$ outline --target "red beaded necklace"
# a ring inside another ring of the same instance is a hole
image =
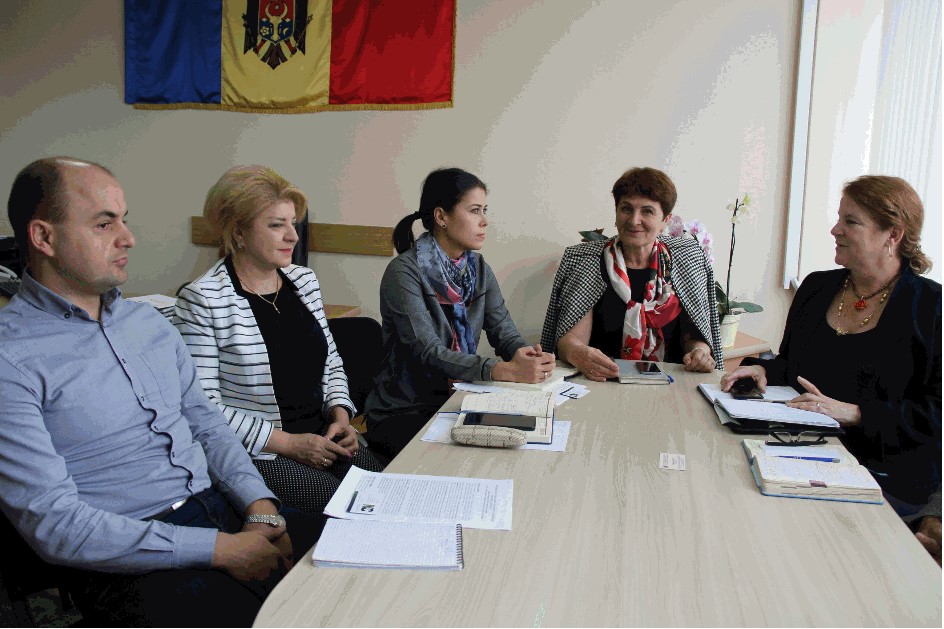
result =
[[[874,297],[885,290],[894,283],[895,280],[899,277],[900,273],[894,276],[888,283],[872,293],[864,296],[858,293],[855,283],[850,274],[849,279],[851,282],[852,291],[858,300],[852,304],[857,311],[861,311],[868,307],[868,300]]]

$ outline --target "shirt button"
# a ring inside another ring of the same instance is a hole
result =
[[[191,488],[192,490],[193,485],[193,481],[192,480],[188,482],[188,488]]]
[[[158,432],[158,430],[157,426],[153,425],[152,424],[151,429],[154,432]]]
[[[64,317],[67,319],[71,318],[72,315],[71,312],[66,312],[68,313],[65,313]]]

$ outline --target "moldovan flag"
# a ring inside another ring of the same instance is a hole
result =
[[[265,113],[298,113],[327,110],[360,109],[418,109],[452,107],[456,0],[125,0],[125,102],[144,109],[198,108]]]

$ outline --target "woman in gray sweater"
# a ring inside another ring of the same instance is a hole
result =
[[[485,184],[476,176],[455,167],[433,171],[424,181],[419,210],[401,220],[394,231],[393,242],[399,254],[387,267],[379,289],[382,324],[383,362],[375,387],[366,402],[367,438],[372,450],[393,458],[419,431],[450,395],[450,380],[491,380],[536,383],[546,378],[555,365],[555,356],[528,345],[513,323],[492,270],[477,251],[482,248],[488,223]],[[487,358],[476,353],[479,337],[483,330],[499,358]],[[419,218],[427,231],[414,240],[412,225]]]

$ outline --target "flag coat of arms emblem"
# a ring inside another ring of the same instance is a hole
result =
[[[260,59],[274,69],[297,52],[305,53],[305,36],[307,27],[311,17],[307,13],[307,0],[246,0],[247,8],[244,17],[245,38],[244,53],[251,50],[258,55]]]
[[[338,109],[414,109],[452,106],[455,23],[455,0],[197,0],[125,0],[126,101],[140,108],[199,108],[271,113],[294,113]]]

